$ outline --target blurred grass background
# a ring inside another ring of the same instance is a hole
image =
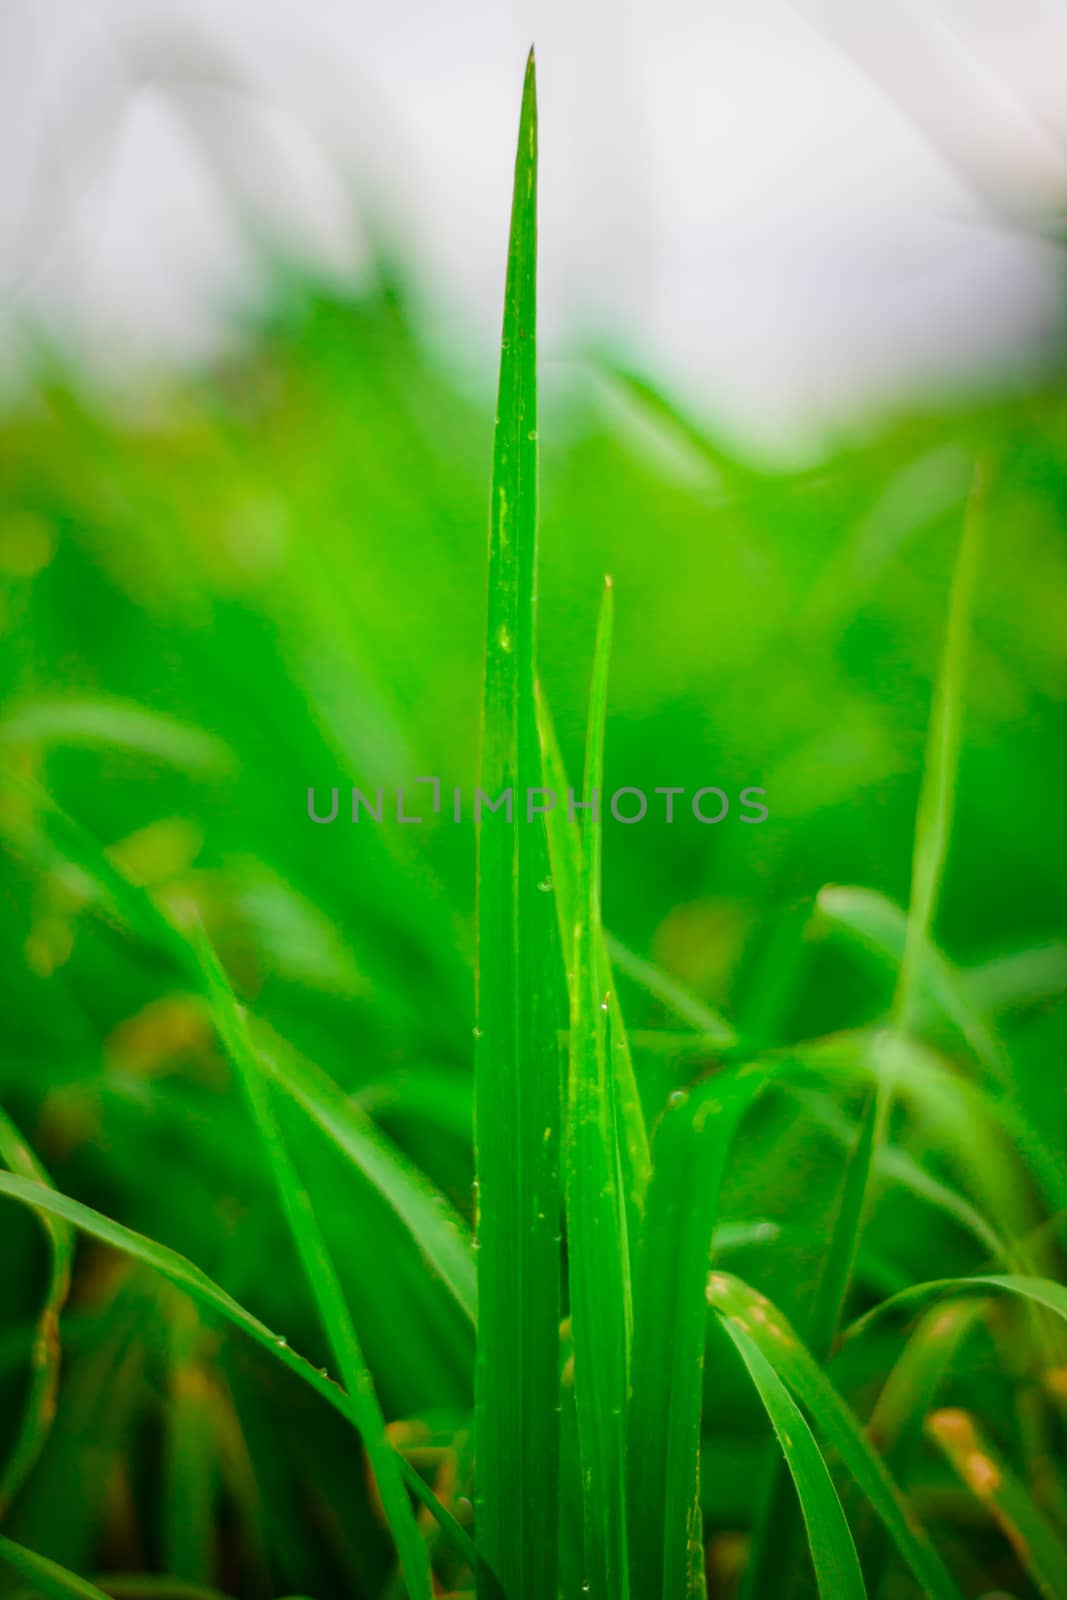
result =
[[[122,870],[172,903],[194,899],[243,998],[359,1101],[469,1217],[474,851],[472,823],[348,824],[345,790],[393,790],[428,772],[473,793],[483,653],[490,398],[459,384],[412,312],[401,275],[387,271],[354,299],[296,273],[278,273],[267,314],[246,326],[240,346],[200,373],[166,378],[117,403],[53,350],[35,359],[32,384],[0,419],[0,749],[3,753],[0,1098],[62,1189],[191,1256],[313,1359],[326,1359],[239,1099],[200,1010],[165,963],[95,914],[90,888],[37,825],[31,778],[98,837]],[[825,883],[860,883],[905,903],[923,745],[955,551],[976,458],[991,470],[955,829],[938,936],[999,1017],[1023,1105],[1058,1153],[1067,1149],[1063,1086],[1066,866],[1062,813],[1067,595],[1067,402],[1063,367],[1054,351],[1040,374],[854,425],[802,466],[758,463],[607,356],[558,376],[542,415],[541,666],[570,771],[579,770],[596,605],[605,571],[615,578],[617,627],[607,730],[607,786],[765,787],[768,822],[701,827],[688,815],[604,829],[607,925],[767,1046],[870,1021],[888,1006],[892,973],[811,932],[813,898]],[[337,1421],[151,1279],[83,1245],[68,1324],[57,1426],[7,1525],[14,1536],[80,1571],[157,1570],[242,1593],[379,1593],[390,1558],[372,1495],[351,1493],[355,1449]],[[386,1414],[428,1448],[464,1439],[471,1399],[472,1334],[378,1194],[296,1121],[289,1131],[337,1256]],[[745,1273],[789,1312],[810,1283],[840,1162],[834,1140],[802,1136],[784,1093],[766,1106],[729,1182],[729,1215],[768,1224],[776,1250],[748,1241]],[[46,1256],[33,1219],[4,1212],[0,1452],[15,1429]],[[876,1214],[868,1266],[878,1288],[979,1265],[974,1248],[895,1199]],[[729,1533],[746,1514],[744,1473],[767,1434],[742,1383],[717,1395],[706,1447],[736,1464],[706,1476],[710,1525]],[[624,995],[648,1111],[706,1062],[639,1041],[669,1021],[657,1001],[630,985]],[[308,822],[307,787],[342,787],[341,820],[326,829]]]

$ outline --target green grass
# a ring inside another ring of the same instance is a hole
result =
[[[677,407],[659,382],[599,350],[592,384],[565,367],[537,396],[537,96],[531,55],[521,101],[495,421],[431,349],[396,270],[349,298],[276,263],[273,306],[211,370],[156,386],[127,414],[54,356],[32,370],[33,394],[0,419],[0,763],[0,1165],[0,1589],[4,1594],[189,1600],[477,1595],[480,1600],[746,1600],[1067,1595],[1064,1009],[1067,883],[1055,762],[1064,734],[1064,371],[864,421],[814,461],[763,465]],[[720,786],[736,803],[722,824],[701,825],[682,797],[669,824],[656,788]],[[639,824],[566,804],[639,786],[651,803]],[[351,787],[386,795],[382,822],[348,820]],[[735,805],[746,784],[765,788],[768,821],[749,827]],[[340,792],[336,823],[308,819],[307,788]],[[526,791],[549,789],[558,804],[526,816]],[[515,808],[472,814],[475,787]],[[487,589],[484,482],[491,456]]]

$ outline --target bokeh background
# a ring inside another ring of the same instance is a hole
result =
[[[1067,176],[1066,21],[1055,5],[603,5],[81,4],[44,0],[5,9],[0,25],[4,397],[0,417],[0,747],[3,751],[0,1095],[62,1188],[193,1257],[313,1357],[322,1349],[236,1093],[200,1012],[165,961],[99,916],[91,885],[55,842],[37,795],[44,788],[164,902],[194,899],[245,1001],[346,1089],[470,1216],[474,840],[470,825],[310,825],[308,785],[393,789],[426,772],[470,791],[475,783],[485,607],[486,497],[514,129],[525,46],[537,38],[542,114],[542,675],[572,772],[580,762],[596,602],[610,570],[618,604],[607,747],[609,785],[766,788],[766,824],[607,826],[604,901],[611,930],[763,1044],[808,1038],[878,1017],[892,990],[887,963],[834,943],[811,911],[824,884],[862,884],[905,903],[922,754],[953,562],[977,461],[989,478],[956,824],[938,935],[969,993],[1003,1029],[1025,1109],[1062,1150],[1066,867],[1062,818],[1067,484],[1060,225]],[[350,1516],[351,1447],[339,1429],[151,1280],[90,1246],[79,1258],[57,1427],[9,1523],[13,1534],[80,1571],[156,1569],[254,1594],[381,1592],[389,1554],[370,1494]],[[293,1126],[389,1418],[454,1441],[470,1406],[471,1336],[374,1190]],[[783,1104],[747,1148],[729,1195],[734,1222],[764,1221],[781,1247],[742,1268],[789,1311],[818,1263],[838,1144],[795,1139]],[[4,1216],[3,1426],[14,1429],[45,1255],[31,1218]],[[632,984],[625,993],[649,1113],[701,1061],[663,1046],[664,1007]],[[708,1525],[730,1531],[744,1516],[737,1465],[766,1441],[741,1397],[706,1447],[735,1465],[706,1475]],[[902,1282],[918,1223],[899,1208],[875,1218],[879,1290]],[[942,1271],[980,1265],[957,1238],[925,1236]]]
[[[368,272],[383,241],[402,256],[428,301],[428,327],[451,360],[484,377],[493,364],[502,226],[508,204],[515,76],[532,38],[539,48],[543,163],[542,327],[547,374],[563,381],[593,334],[616,338],[671,374],[704,409],[769,442],[849,414],[858,397],[883,401],[922,382],[957,383],[977,370],[1014,368],[1041,352],[1057,322],[1060,273],[1045,233],[1063,203],[1067,125],[1060,87],[1067,23],[1054,0],[1026,0],[1008,9],[992,0],[888,0],[858,8],[833,0],[629,3],[465,0],[453,5],[235,0],[225,7],[171,0],[17,0],[3,16],[0,273],[8,316],[40,313],[122,372],[152,356],[185,362],[234,335],[234,306],[247,306],[262,282],[262,236],[352,282]]]

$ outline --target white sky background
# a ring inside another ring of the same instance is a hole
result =
[[[27,310],[80,339],[112,365],[202,354],[224,333],[229,307],[254,285],[254,263],[235,221],[234,196],[243,195],[315,257],[355,275],[368,257],[364,219],[381,217],[392,243],[407,246],[451,326],[464,364],[490,361],[498,332],[513,147],[525,48],[536,40],[541,105],[542,353],[549,372],[591,336],[606,335],[707,412],[768,441],[833,422],[855,406],[1035,355],[1047,341],[1059,304],[1059,256],[1039,239],[1067,194],[1067,2],[1052,0],[440,0],[0,0],[0,303],[7,343]]]

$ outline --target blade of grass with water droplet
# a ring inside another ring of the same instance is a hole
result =
[[[629,1594],[625,1465],[625,1429],[631,1320],[629,1255],[614,1102],[614,1076],[608,1064],[608,993],[600,960],[601,900],[601,820],[594,810],[585,813],[574,931],[566,1182],[566,1209],[571,1319],[574,1345],[574,1381],[583,1485],[587,1583],[597,1600],[612,1600]],[[613,614],[611,584],[605,587],[596,636],[585,767],[585,795],[600,795],[603,785],[603,747]]]
[[[516,813],[483,812],[478,825],[478,935],[475,1067],[479,1333],[476,1369],[476,1524],[479,1549],[510,1600],[557,1600],[558,1541],[561,1091],[558,936],[553,898],[539,887],[551,876],[543,817],[526,812],[528,793],[544,787],[535,700],[536,661],[537,481],[536,270],[537,124],[533,52],[525,76],[515,168],[491,489],[486,673],[479,788],[492,799],[511,790]]]
[[[31,1353],[31,1369],[21,1422],[0,1478],[0,1517],[5,1513],[35,1463],[48,1436],[55,1411],[60,1369],[60,1336],[59,1319],[69,1291],[73,1254],[73,1232],[67,1224],[54,1216],[37,1213],[51,1256],[47,1287],[36,1326]],[[51,1179],[5,1112],[0,1108],[0,1159],[15,1173],[51,1186]]]

